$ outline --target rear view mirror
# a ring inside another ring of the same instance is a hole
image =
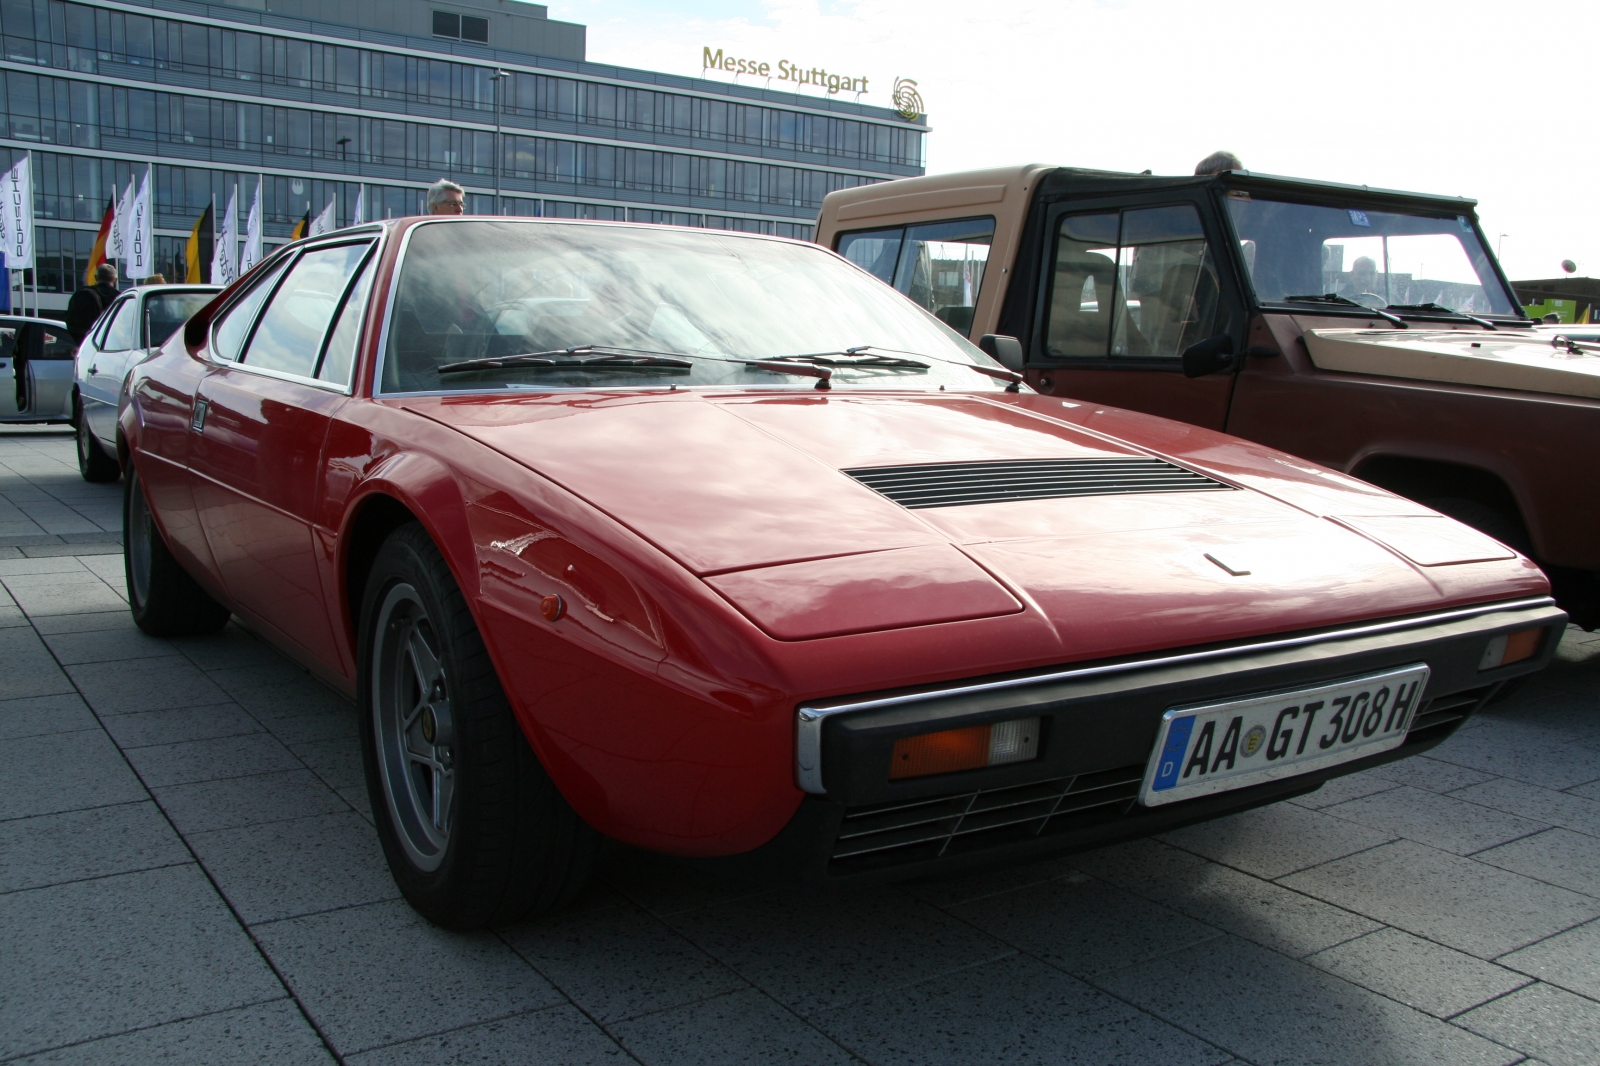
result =
[[[1214,373],[1233,369],[1235,348],[1231,334],[1222,333],[1198,342],[1184,350],[1181,357],[1183,373],[1189,378],[1196,378]]]
[[[1020,373],[1024,371],[1024,359],[1022,347],[1017,338],[1007,335],[986,334],[981,337],[978,343],[978,347],[1008,369]]]

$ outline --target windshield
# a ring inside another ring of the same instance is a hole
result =
[[[477,220],[417,225],[405,253],[381,376],[380,392],[689,385],[814,387],[819,380],[772,363],[807,355],[840,388],[900,387],[996,391],[1006,383],[973,371],[971,364],[996,369],[999,365],[923,309],[823,249],[721,232],[552,223]]]
[[[1277,201],[1236,190],[1229,192],[1227,202],[1248,271],[1260,302],[1281,302],[1297,296],[1334,295],[1372,307],[1415,307],[1427,305],[1475,314],[1516,315],[1515,303],[1496,275],[1490,259],[1467,216],[1438,217],[1361,208],[1334,207]]]
[[[146,296],[145,307],[148,325],[148,345],[155,348],[163,345],[178,328],[214,298],[216,292],[170,292]]]

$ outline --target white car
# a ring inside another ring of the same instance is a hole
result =
[[[64,325],[58,321],[32,317],[0,314],[0,423],[66,423],[72,419],[73,342]]]
[[[77,448],[81,475],[88,481],[114,481],[121,475],[116,446],[117,425],[123,384],[131,368],[164,343],[189,317],[212,300],[221,285],[154,285],[135,288],[120,295],[99,318],[78,349],[75,361],[72,417],[77,429]]]

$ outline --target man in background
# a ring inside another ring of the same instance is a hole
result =
[[[104,261],[95,268],[96,285],[80,287],[70,299],[66,317],[67,330],[76,344],[80,344],[102,312],[114,301],[118,294],[118,273],[115,265]]]
[[[1206,157],[1195,167],[1195,176],[1208,175],[1245,169],[1240,159],[1231,152],[1219,150]]]
[[[426,201],[427,213],[437,215],[464,215],[464,191],[462,187],[447,179],[441,178],[430,186],[427,191]]]

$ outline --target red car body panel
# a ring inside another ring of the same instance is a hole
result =
[[[357,655],[350,541],[367,506],[400,504],[420,521],[442,551],[477,621],[514,709],[539,757],[577,813],[602,833],[643,847],[699,857],[747,852],[774,837],[803,799],[794,777],[796,706],[799,702],[1540,594],[1549,586],[1524,558],[1424,568],[1330,518],[1419,513],[1415,504],[1296,458],[1187,424],[1030,394],[767,390],[640,390],[371,398],[370,386],[399,223],[389,228],[351,396],[218,367],[205,356],[203,320],[138,369],[122,431],[164,536],[205,587],[347,693],[354,692]],[[1069,498],[908,511],[841,472],[851,468],[955,460],[1076,457],[1111,454],[1160,455],[1244,491]],[[195,395],[210,402],[203,448],[188,427]],[[554,592],[568,607],[556,622],[541,615],[540,600]]]

